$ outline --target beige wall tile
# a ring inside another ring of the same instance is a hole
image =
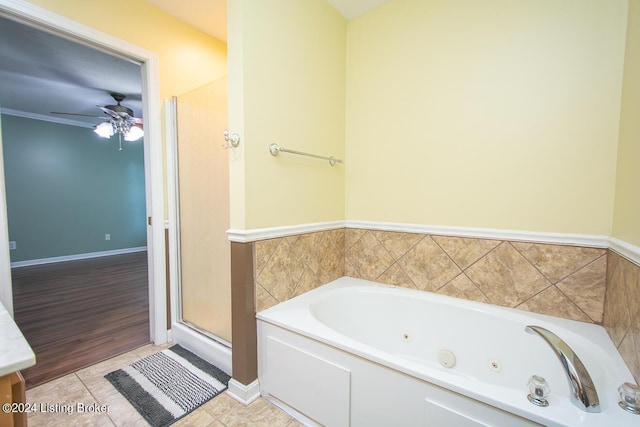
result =
[[[461,270],[458,267],[435,242],[430,236],[427,236],[397,261],[401,268],[405,271],[412,281],[419,289],[427,291],[435,291],[460,274]]]
[[[439,292],[437,293],[459,298],[485,303],[489,303],[489,300],[465,274],[460,274],[437,291]]]
[[[369,280],[374,280],[384,272],[394,261],[394,260],[382,245],[374,236],[371,232],[366,232],[358,241],[354,243],[346,253],[346,258],[357,272],[357,277]]]
[[[503,242],[486,256],[466,270],[467,275],[489,299],[492,303],[509,307],[515,307],[551,285],[549,281],[539,272],[517,251],[507,242]]]
[[[618,349],[623,359],[631,371],[637,383],[640,384],[640,316],[636,316],[633,321],[629,329],[618,347]]]
[[[626,295],[627,295],[627,302],[630,315],[635,316],[640,310],[640,267],[639,267],[625,258],[620,257],[619,266],[622,275],[624,279]]]
[[[367,231],[367,230],[347,228],[345,231],[345,251],[350,250],[354,245]]]
[[[396,232],[380,231],[373,231],[372,233],[395,260],[397,260],[407,253],[410,249],[420,242],[425,236],[420,234]]]
[[[591,322],[602,323],[604,311],[604,301],[606,290],[606,279],[607,257],[604,255],[566,278],[557,284],[558,289],[562,292],[585,313],[589,316]]]
[[[590,321],[589,317],[575,304],[554,286],[550,286],[538,294],[535,295],[516,307],[517,309],[559,317],[574,320],[586,322]]]
[[[265,290],[263,286],[257,283],[255,287],[256,297],[256,311],[259,312],[268,308],[272,307],[280,302],[272,296],[269,292]]]
[[[411,279],[398,264],[399,263],[394,263],[382,274],[375,280],[379,282],[390,285],[399,286],[413,289],[417,289],[416,285],[415,285]]]
[[[454,261],[460,268],[464,270],[498,246],[501,242],[497,240],[476,239],[444,236],[433,236],[433,238],[440,246]]]
[[[295,250],[293,250],[287,241],[282,241],[276,248],[272,255],[256,279],[267,291],[279,301],[284,301],[290,298],[293,294],[298,282],[304,273],[305,267],[301,254]]]
[[[622,268],[620,268],[621,263],[616,254],[611,254],[609,257],[607,277],[607,285],[604,309],[603,323],[615,345],[619,346],[631,323],[631,318],[627,302],[626,286]]]
[[[591,248],[561,245],[537,244],[516,242],[512,242],[513,246],[550,281],[554,284],[595,260],[606,253],[606,249]]]
[[[295,289],[293,294],[291,298],[312,290],[322,285],[323,284],[315,273],[310,269],[306,269],[301,279]]]
[[[254,248],[255,270],[256,276],[260,273],[266,264],[269,259],[273,254],[278,245],[281,243],[282,239],[271,239],[260,241],[255,243]]]

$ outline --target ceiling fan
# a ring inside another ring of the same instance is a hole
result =
[[[135,141],[144,136],[143,127],[143,119],[135,117],[132,109],[120,104],[127,96],[114,92],[110,94],[116,102],[116,105],[97,106],[107,115],[108,120],[96,124],[93,129],[95,133],[104,138],[108,138],[117,133],[119,137],[119,150],[122,150],[122,137],[127,141]],[[67,115],[71,115],[88,117],[105,118],[104,116],[59,112],[51,112],[51,114]]]

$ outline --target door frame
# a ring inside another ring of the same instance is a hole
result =
[[[146,206],[150,224],[147,229],[150,339],[157,344],[164,344],[167,340],[166,281],[164,207],[165,194],[163,182],[163,162],[160,90],[158,57],[155,53],[92,28],[22,0],[0,0],[0,15],[32,25],[43,30],[52,32],[72,40],[140,64],[142,76],[142,107],[145,120],[144,133],[145,148],[144,153]],[[6,200],[0,196],[0,247],[7,248],[6,252],[0,248],[0,278],[11,277],[11,268],[8,255],[8,239],[6,215]],[[0,280],[0,300],[10,313],[13,313],[11,280]],[[0,178],[1,194],[4,194],[4,173]],[[1,172],[3,163],[0,163]]]

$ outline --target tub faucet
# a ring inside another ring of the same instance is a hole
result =
[[[600,412],[599,399],[595,386],[583,363],[568,345],[568,344],[556,335],[548,330],[539,326],[530,325],[525,327],[525,331],[532,334],[537,334],[544,339],[547,344],[551,347],[560,361],[569,382],[572,403],[582,410],[590,413]]]

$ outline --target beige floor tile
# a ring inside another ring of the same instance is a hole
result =
[[[175,345],[174,343],[167,343],[161,345],[149,344],[136,349],[131,352],[135,355],[137,359],[143,358],[157,352],[159,352]]]
[[[212,425],[217,421],[211,414],[207,412],[204,408],[200,407],[189,414],[172,425],[178,427],[197,427],[208,426]]]
[[[143,357],[171,346],[170,344],[160,346],[148,345],[97,364],[27,391],[27,402],[35,404],[39,410],[41,405],[50,412],[34,412],[29,414],[28,421],[30,427],[50,426],[135,427],[145,427],[149,425],[132,405],[104,378],[105,374],[121,368]],[[240,427],[244,426],[261,427],[297,427],[303,425],[261,397],[246,407],[227,395],[223,393],[174,424],[178,427]],[[96,413],[82,412],[82,408],[79,404],[89,407],[93,405],[105,405],[106,413]],[[62,411],[67,409],[70,413]]]
[[[147,422],[129,402],[126,398],[116,391],[115,393],[100,397],[98,399],[101,403],[108,406],[108,415],[116,426],[123,427],[143,427],[148,426]]]
[[[204,405],[204,409],[206,410],[224,425],[228,427],[242,427],[246,426],[259,427],[270,427],[287,426],[292,422],[293,418],[265,400],[260,398],[253,402],[248,406],[244,406],[227,395],[223,394]]]
[[[91,412],[86,408],[92,408],[103,403],[97,402],[80,380],[74,373],[34,388],[27,391],[27,402],[34,404],[38,411],[28,414],[28,425],[33,426],[95,426],[100,427],[114,425],[107,414],[98,412]]]

